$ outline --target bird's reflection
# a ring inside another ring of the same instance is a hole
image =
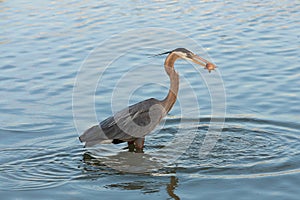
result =
[[[171,198],[176,200],[180,199],[178,195],[175,194],[175,191],[178,185],[179,180],[174,174],[177,172],[173,170],[169,172],[163,172],[166,173],[170,173],[171,176],[152,176],[148,173],[141,174],[137,174],[135,177],[135,181],[129,181],[107,184],[105,187],[109,189],[132,190],[138,190],[145,194],[152,193],[161,192],[165,187],[166,192]],[[83,153],[83,168],[87,177],[96,178],[106,174],[107,175],[128,174],[116,170],[107,165],[105,161],[101,159],[93,157],[90,153]],[[134,156],[138,155],[142,155],[144,154],[129,153]],[[135,175],[131,173],[130,173],[127,175]]]
[[[166,188],[168,195],[169,193],[169,196],[176,200],[179,200],[180,199],[174,192],[176,188],[178,185],[178,178],[175,176],[171,176],[170,179],[170,183],[166,185],[168,186]]]

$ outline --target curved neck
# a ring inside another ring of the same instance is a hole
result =
[[[169,54],[165,61],[164,65],[166,73],[167,73],[170,79],[170,88],[168,94],[165,99],[161,101],[164,108],[165,108],[166,112],[166,114],[170,111],[176,101],[178,93],[179,87],[179,76],[176,72],[174,68],[174,65],[175,61],[180,57],[175,54],[176,53],[173,53]]]

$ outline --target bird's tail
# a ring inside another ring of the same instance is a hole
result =
[[[81,142],[85,142],[85,147],[89,147],[93,146],[97,144],[110,143],[112,142],[112,140],[107,138],[105,134],[102,130],[100,126],[98,125],[96,125],[86,130],[79,138],[79,139]]]

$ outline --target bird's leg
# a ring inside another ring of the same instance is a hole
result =
[[[134,141],[130,141],[126,143],[128,143],[128,146],[129,152],[134,152],[135,144],[134,146]]]
[[[138,138],[134,140],[135,150],[136,148],[136,153],[143,153],[144,143],[144,138]]]

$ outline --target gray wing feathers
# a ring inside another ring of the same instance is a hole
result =
[[[158,124],[165,115],[164,109],[160,105],[159,101],[153,98],[140,102],[118,112],[112,117],[107,118],[98,125],[92,127],[87,130],[79,137],[82,142],[86,142],[85,146],[91,146],[108,141],[112,141],[114,139],[125,141],[131,141],[136,138],[140,138],[151,132]]]
[[[94,146],[96,144],[105,143],[105,141],[112,141],[108,138],[107,138],[105,134],[101,129],[99,125],[96,125],[86,130],[79,138],[81,142],[86,142],[85,145],[87,147]]]

